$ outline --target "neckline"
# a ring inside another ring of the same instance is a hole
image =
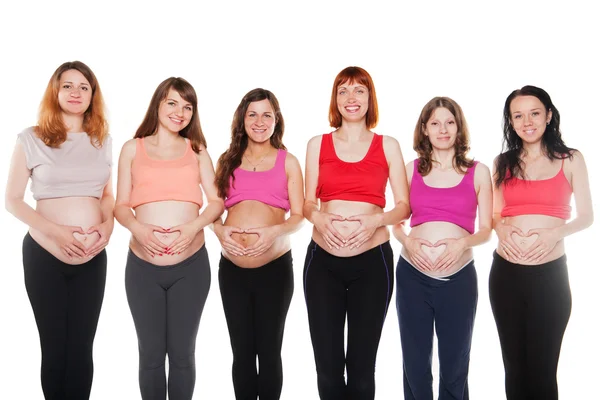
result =
[[[564,169],[562,165],[561,166],[561,167],[557,173],[553,176],[549,178],[541,179],[524,179],[520,178],[517,176],[515,176],[515,179],[525,182],[541,182],[550,181],[555,179],[558,178],[562,171],[564,176]],[[563,162],[564,164],[564,159]]]
[[[436,189],[451,189],[459,187],[463,182],[468,174],[469,174],[469,170],[464,174],[462,178],[456,185],[448,187],[436,187],[428,185],[424,180],[424,177],[416,170],[415,172],[420,176],[423,183],[427,188]]]
[[[274,165],[269,169],[261,171],[257,171],[247,170],[240,167],[237,167],[236,170],[238,170],[251,173],[262,173],[269,172],[273,171],[276,167],[277,166],[282,149],[275,149],[277,150],[276,159]]]
[[[366,160],[372,149],[374,145],[375,139],[377,135],[377,134],[373,132],[373,136],[371,142],[367,151],[365,155],[361,160],[352,162],[342,160],[337,154],[335,147],[334,139],[333,135],[334,131],[329,134],[330,135],[332,148],[333,149],[333,153],[337,159],[339,161],[346,164],[358,164]]]
[[[187,155],[191,147],[189,142],[187,138],[184,138],[184,139],[186,143],[186,150],[185,150],[183,155],[177,158],[171,159],[157,159],[150,157],[148,153],[147,152],[145,144],[145,138],[147,137],[143,137],[141,142],[141,146],[143,150],[145,157],[146,157],[150,160],[160,162],[166,162],[179,161],[185,158]]]

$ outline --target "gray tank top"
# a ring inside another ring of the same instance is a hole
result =
[[[103,145],[99,148],[94,147],[90,141],[90,137],[85,133],[67,133],[67,140],[57,148],[52,148],[44,144],[31,127],[18,134],[18,139],[22,145],[26,156],[27,167],[31,172],[31,191],[35,200],[65,197],[92,197],[101,198],[104,188],[110,177],[112,162],[112,138],[107,136]]]

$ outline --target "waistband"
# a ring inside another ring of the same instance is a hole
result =
[[[381,256],[381,251],[387,250],[392,251],[391,245],[389,240],[386,241],[372,248],[354,256],[344,257],[337,256],[330,253],[325,249],[319,246],[312,238],[308,246],[308,250],[317,250],[323,253],[323,256],[332,258],[338,260],[356,260],[362,257],[369,258],[375,255]]]
[[[153,264],[147,261],[140,258],[129,248],[128,252],[127,263],[132,262],[140,266],[145,267],[153,268],[159,270],[167,271],[172,270],[178,268],[182,268],[187,266],[195,262],[198,258],[204,254],[207,256],[207,251],[204,243],[201,248],[196,252],[186,259],[174,264],[170,265],[161,266]]]
[[[441,277],[436,277],[428,275],[421,271],[417,268],[407,259],[401,254],[398,263],[398,267],[402,261],[409,267],[411,271],[418,275],[420,278],[431,282],[435,282],[439,283],[448,282],[459,278],[468,271],[469,268],[474,268],[474,259],[471,259],[464,264],[460,269],[450,275],[445,276]]]
[[[551,270],[555,268],[566,267],[567,263],[567,258],[565,253],[560,257],[556,259],[542,264],[534,265],[527,265],[515,263],[507,260],[500,255],[494,249],[493,256],[493,264],[500,265],[506,267],[515,269],[519,269],[523,271],[528,271],[524,273],[533,273]]]

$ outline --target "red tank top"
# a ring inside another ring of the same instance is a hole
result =
[[[319,174],[316,195],[323,202],[334,200],[359,201],[373,204],[385,208],[385,192],[389,173],[389,169],[383,148],[383,136],[375,134],[366,155],[360,162],[346,162],[339,159],[335,151],[332,134],[330,133],[322,136],[319,160]]]
[[[552,178],[541,180],[525,180],[516,177],[508,181],[503,183],[503,188],[504,206],[501,212],[501,217],[507,217],[530,214],[537,214],[551,216],[567,220],[570,218],[571,209],[570,202],[572,191],[570,184],[564,173],[564,158],[560,171]]]

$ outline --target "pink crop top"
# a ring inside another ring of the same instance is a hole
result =
[[[90,197],[101,198],[104,189],[111,175],[112,155],[112,140],[110,136],[106,137],[102,146],[98,148],[91,144],[89,136],[85,133],[67,133],[67,139],[57,148],[48,147],[35,133],[33,128],[28,128],[19,134],[18,138],[25,153],[27,167],[31,172],[31,191],[35,200],[68,197]]]
[[[184,155],[179,158],[171,160],[162,160],[150,158],[146,151],[143,138],[137,138],[136,143],[136,153],[132,163],[131,170],[132,185],[130,197],[130,204],[131,208],[148,203],[162,201],[178,201],[195,203],[201,208],[203,203],[203,195],[200,186],[201,181],[198,160],[196,154],[192,149],[189,141]]]
[[[410,204],[412,211],[410,226],[413,227],[427,222],[440,221],[452,223],[461,227],[473,235],[478,203],[477,196],[474,185],[474,178],[477,162],[470,168],[468,168],[466,173],[458,185],[447,188],[441,188],[431,187],[425,184],[423,177],[419,174],[418,169],[419,160],[414,160],[414,171],[412,177],[410,191]]]
[[[287,151],[279,149],[277,154],[274,167],[266,171],[250,171],[239,168],[236,168],[233,173],[235,180],[230,177],[230,185],[227,197],[224,203],[227,209],[245,200],[256,200],[273,207],[280,208],[286,211],[290,211],[290,204],[288,192],[288,184],[285,163]]]
[[[572,191],[570,184],[564,173],[564,159],[562,169],[552,178],[540,180],[524,180],[516,177],[508,181],[503,182],[503,188],[504,206],[501,212],[501,217],[507,217],[530,214],[535,214],[551,216],[567,220],[570,218],[571,210],[570,202]]]

